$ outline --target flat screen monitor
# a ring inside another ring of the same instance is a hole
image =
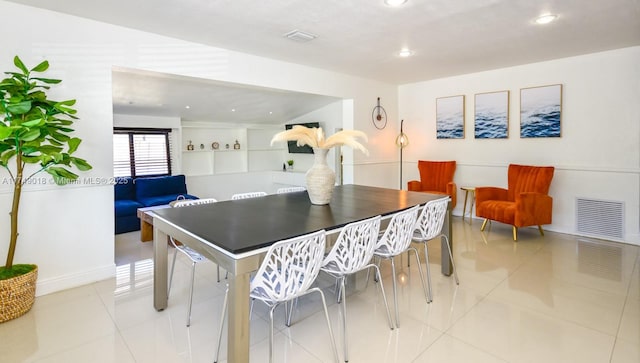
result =
[[[313,148],[307,145],[299,146],[297,145],[297,141],[288,141],[288,149],[289,153],[306,153],[313,154]],[[320,127],[318,122],[310,122],[312,123],[307,123],[289,124],[285,125],[285,129],[288,130],[292,128],[293,126],[298,125],[304,126],[308,128],[316,128]]]

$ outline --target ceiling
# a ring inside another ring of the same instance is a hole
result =
[[[113,81],[112,89],[114,113],[119,114],[176,117],[186,121],[213,121],[225,123],[264,124],[281,124],[341,99],[333,97],[266,88],[173,75],[129,69],[114,69],[112,73]]]
[[[280,0],[259,1],[251,0],[122,0],[97,1],[75,0],[15,0],[21,3],[204,44],[377,80],[393,84],[402,84],[632,46],[640,44],[640,0],[412,0],[398,8],[387,7],[382,0],[326,0],[322,1]],[[308,42],[298,42],[285,38],[283,34],[296,29],[315,34],[317,38]],[[534,19],[545,12],[558,15],[557,20],[544,26],[535,24]],[[405,46],[413,50],[413,57],[400,58],[396,53]]]

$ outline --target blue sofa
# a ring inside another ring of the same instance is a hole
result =
[[[136,192],[132,177],[122,177],[120,178],[116,178],[116,182],[114,186],[114,190],[115,228],[115,232],[116,234],[134,231],[140,229],[140,221],[137,217],[137,209],[145,206],[136,200]]]
[[[140,228],[140,221],[137,215],[137,209],[147,207],[168,204],[172,201],[176,200],[179,196],[183,196],[187,199],[198,199],[196,196],[187,194],[186,180],[184,175],[177,175],[173,176],[169,176],[142,178],[133,179],[129,177],[118,177],[114,186],[115,234],[139,230]]]

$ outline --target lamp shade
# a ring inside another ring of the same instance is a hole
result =
[[[402,149],[407,146],[408,146],[409,142],[409,140],[407,136],[403,131],[403,124],[404,120],[401,120],[400,134],[397,136],[396,141],[395,140],[397,146]]]
[[[396,142],[397,147],[403,148],[409,145],[409,140],[406,134],[402,132],[397,136],[395,143]]]

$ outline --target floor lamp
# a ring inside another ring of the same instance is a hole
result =
[[[397,136],[396,140],[396,144],[400,149],[400,190],[404,189],[403,188],[402,179],[403,155],[403,149],[409,144],[409,140],[407,136],[403,131],[403,124],[404,120],[401,120],[400,134]]]

